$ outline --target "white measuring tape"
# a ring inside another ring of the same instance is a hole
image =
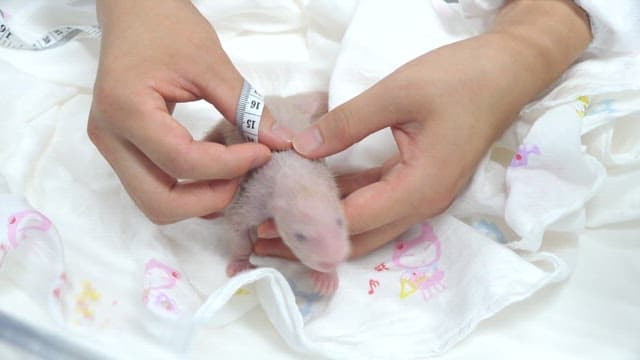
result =
[[[236,114],[236,124],[245,137],[247,141],[258,142],[258,132],[264,105],[264,98],[256,89],[252,87],[250,83],[245,80],[244,81],[242,89],[238,102]]]
[[[18,36],[14,34],[4,20],[4,13],[0,9],[0,46],[9,48],[31,50],[42,50],[52,48],[63,44],[80,34],[84,33],[91,37],[101,37],[101,29],[97,26],[64,26],[52,30],[39,37],[35,42],[31,43],[26,42]]]

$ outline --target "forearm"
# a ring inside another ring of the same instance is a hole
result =
[[[148,12],[163,7],[171,6],[174,2],[185,2],[189,0],[164,0],[160,1],[154,0],[138,0],[134,1],[128,0],[96,0],[96,11],[99,24],[103,27],[111,25],[111,22],[119,19],[138,18],[140,21],[141,12],[145,15],[152,15]]]
[[[491,29],[487,33],[439,48],[404,69],[408,70],[419,64],[420,70],[427,73],[428,88],[431,93],[430,99],[440,99],[433,106],[440,108],[440,102],[454,100],[448,107],[454,113],[459,109],[474,109],[474,121],[468,130],[477,133],[479,149],[486,149],[516,118],[521,109],[555,81],[585,49],[591,38],[588,22],[584,13],[569,0],[515,0],[506,5],[498,15]]]
[[[97,19],[103,31],[103,41],[117,36],[121,42],[123,37],[139,47],[139,37],[133,35],[142,32],[154,32],[158,38],[165,37],[177,28],[183,27],[187,24],[195,22],[204,22],[200,18],[194,19],[201,16],[189,0],[164,0],[160,1],[154,0],[96,0],[96,7]]]

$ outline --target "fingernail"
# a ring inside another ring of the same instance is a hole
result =
[[[295,150],[301,154],[305,155],[310,153],[320,147],[323,143],[323,139],[319,131],[316,127],[310,127],[305,130],[301,133],[296,136],[293,140],[293,146]]]
[[[291,143],[294,135],[293,131],[284,125],[283,125],[279,123],[275,123],[271,128],[271,132],[277,137],[286,142]]]

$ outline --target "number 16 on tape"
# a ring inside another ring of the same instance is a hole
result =
[[[245,81],[238,108],[237,119],[237,124],[247,141],[258,142],[258,132],[262,113],[264,106],[264,97]]]

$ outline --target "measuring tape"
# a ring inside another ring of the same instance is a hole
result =
[[[101,37],[101,31],[98,26],[65,26],[54,29],[41,36],[33,43],[28,43],[13,33],[4,20],[4,13],[0,9],[0,46],[9,48],[31,50],[42,50],[52,48],[63,44],[80,34],[84,33],[92,37]]]
[[[258,132],[262,113],[264,106],[264,97],[245,80],[244,81],[236,112],[236,124],[245,137],[246,141],[258,142]]]

